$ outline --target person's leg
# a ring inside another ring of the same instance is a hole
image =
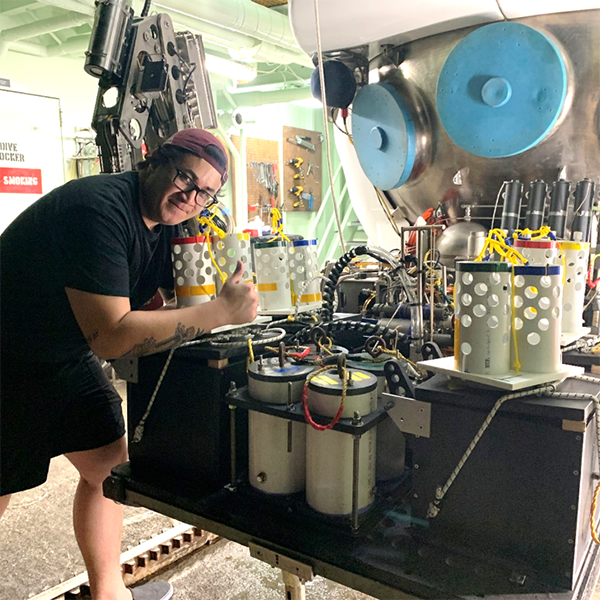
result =
[[[1,518],[7,507],[11,497],[11,494],[6,494],[8,495],[0,496],[0,518]]]
[[[93,600],[131,600],[131,593],[123,583],[120,567],[120,553],[123,512],[122,506],[103,496],[102,483],[110,474],[110,470],[115,466],[127,460],[127,448],[125,436],[115,442],[97,449],[70,453],[65,455],[80,473],[80,479],[74,499],[73,516],[75,535],[87,568],[92,596]]]

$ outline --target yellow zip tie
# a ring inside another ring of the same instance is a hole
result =
[[[518,355],[517,335],[516,328],[516,321],[515,298],[515,265],[513,262],[512,267],[511,296],[512,327],[513,335],[513,342],[514,346],[515,358],[513,363],[516,373],[519,373],[521,366]]]

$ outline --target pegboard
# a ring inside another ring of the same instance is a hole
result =
[[[323,137],[320,132],[285,126],[283,126],[283,151],[282,196],[284,200],[284,210],[288,212],[317,211],[321,205],[322,197],[322,141]],[[301,157],[302,161],[300,169],[296,168],[290,164],[290,160]],[[300,185],[303,189],[300,195],[296,195],[289,190]],[[301,175],[300,179],[294,179],[295,174]],[[305,145],[299,145],[295,142],[305,143]],[[311,204],[310,197],[311,193],[313,198]],[[305,146],[313,146],[313,150]]]
[[[246,137],[246,170],[247,186],[248,220],[258,215],[265,224],[270,224],[271,194],[264,185],[257,180],[255,167],[252,165],[261,163],[275,165],[274,177],[279,185],[277,195],[275,199],[276,205],[280,204],[282,191],[279,173],[279,142],[271,140]],[[231,139],[236,149],[240,150],[240,136],[233,135]]]

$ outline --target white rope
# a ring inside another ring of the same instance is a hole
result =
[[[320,26],[318,4],[319,0],[314,0],[314,7],[317,45],[318,67],[320,81],[322,105],[324,124],[326,147],[326,155],[331,193],[334,210],[343,255],[346,253],[346,246],[344,240],[337,199],[334,188],[334,181],[331,160],[329,129],[326,99],[326,94],[324,72],[322,56],[322,49],[320,31]]]
[[[498,399],[482,425],[465,452],[454,470],[443,487],[436,488],[435,500],[429,506],[427,517],[433,518],[438,514],[440,509],[439,504],[457,477],[459,473],[501,406],[507,401],[513,399],[536,395],[540,396],[545,393],[553,392],[555,388],[552,384],[538,388],[521,392],[517,392],[505,395]]]
[[[132,443],[139,443],[142,439],[145,427],[145,423],[150,413],[157,395],[167,371],[173,355],[176,348],[174,346],[170,351],[155,388],[145,412],[135,429],[132,441]]]

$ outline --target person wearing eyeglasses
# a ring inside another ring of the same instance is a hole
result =
[[[257,294],[252,285],[243,283],[241,262],[214,301],[173,310],[142,310],[160,289],[170,299],[174,285],[170,254],[171,238],[180,235],[179,226],[216,201],[216,195],[227,179],[227,155],[220,141],[207,131],[192,129],[177,132],[132,172],[98,175],[70,182],[50,192],[26,209],[0,236],[0,317],[1,321],[0,434],[0,517],[8,505],[11,494],[40,485],[46,480],[51,457],[65,455],[81,474],[74,501],[74,525],[76,537],[86,564],[93,600],[168,600],[173,590],[167,582],[155,582],[130,590],[123,585],[119,563],[123,508],[102,495],[102,483],[114,466],[128,460],[121,400],[98,360],[141,356],[175,347],[219,326],[251,322],[257,314]]]

